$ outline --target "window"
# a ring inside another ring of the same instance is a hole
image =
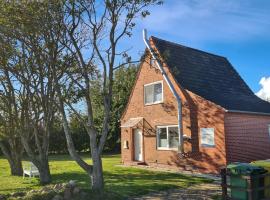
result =
[[[268,130],[269,136],[270,138],[270,123],[268,126]]]
[[[158,81],[160,82],[151,83],[151,84],[144,85],[144,99],[145,105],[147,105],[159,103],[163,102],[163,86],[162,81]]]
[[[175,126],[161,126],[157,127],[157,148],[160,149],[177,149],[179,145],[179,141],[178,126],[174,125]]]
[[[213,147],[215,146],[214,133],[214,128],[203,128],[199,129],[201,130],[201,146],[208,147]]]
[[[165,148],[167,148],[168,144],[167,133],[167,128],[159,128],[158,133],[158,139],[159,137],[158,142],[158,147]]]

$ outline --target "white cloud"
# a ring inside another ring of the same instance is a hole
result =
[[[268,77],[262,77],[259,83],[262,87],[256,94],[256,95],[265,100],[270,100],[270,77],[266,78]]]
[[[163,6],[155,6],[150,8],[151,15],[144,19],[139,18],[131,40],[123,40],[121,44],[124,48],[124,46],[132,47],[131,53],[133,57],[139,57],[138,52],[142,53],[145,47],[142,40],[142,29],[145,28],[149,31],[149,36],[151,35],[166,39],[184,45],[200,49],[209,49],[209,44],[215,45],[221,43],[233,45],[231,47],[233,49],[235,44],[253,42],[258,40],[269,39],[270,23],[270,0],[264,0],[257,1],[251,0],[165,0]]]
[[[168,34],[172,36],[175,36],[181,40],[197,42],[214,41],[218,40],[235,41],[244,40],[263,35],[269,32],[270,20],[269,4],[266,6],[262,4],[258,4],[257,1],[237,0],[202,0],[204,1],[198,0],[166,0],[163,6],[158,6],[151,10],[151,14],[142,24],[142,26],[156,33]]]

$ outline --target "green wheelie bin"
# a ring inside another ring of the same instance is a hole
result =
[[[263,160],[255,161],[251,162],[251,165],[262,167],[266,170],[267,170],[270,175],[270,159],[268,160]],[[266,199],[270,199],[270,176],[266,176],[268,177],[265,177],[264,182],[264,186],[267,187],[264,192],[265,196]]]
[[[233,199],[242,200],[248,200],[249,196],[248,191],[245,191],[249,188],[248,182],[248,178],[249,178],[255,175],[258,175],[266,173],[266,171],[264,168],[256,166],[246,163],[232,163],[227,166],[227,171],[229,175],[230,179],[231,191],[231,196]],[[255,189],[259,187],[263,187],[264,185],[264,179],[262,178],[251,178],[251,188],[249,189]],[[263,190],[259,191],[255,190],[252,193],[252,200],[259,200],[264,198],[264,192]],[[248,177],[246,178],[243,177],[243,176]]]

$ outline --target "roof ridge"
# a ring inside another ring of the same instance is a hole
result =
[[[174,42],[162,39],[154,36],[150,36],[150,38],[152,38],[163,41],[167,43],[169,43],[173,45],[186,48],[196,51],[203,53],[204,53],[218,57],[224,58],[227,59],[225,56],[218,55],[213,53],[208,52],[203,50],[197,49],[187,46]]]

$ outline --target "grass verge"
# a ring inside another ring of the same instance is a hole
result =
[[[105,185],[105,193],[104,199],[108,198],[111,199],[124,199],[128,197],[146,194],[146,193],[163,190],[174,188],[184,188],[196,184],[210,182],[210,180],[202,178],[193,177],[176,173],[152,171],[148,170],[129,167],[116,166],[120,164],[120,155],[105,155],[103,158],[103,162]],[[90,193],[90,179],[74,161],[72,161],[68,155],[59,155],[55,156],[50,156],[50,167],[53,181],[52,184],[67,182],[75,179],[81,188]],[[1,157],[0,160],[0,194],[4,194],[21,191],[26,191],[36,189],[40,189],[41,187],[37,178],[31,178],[33,179],[10,176],[9,166],[7,160]],[[91,161],[85,157],[85,159],[89,164]]]

